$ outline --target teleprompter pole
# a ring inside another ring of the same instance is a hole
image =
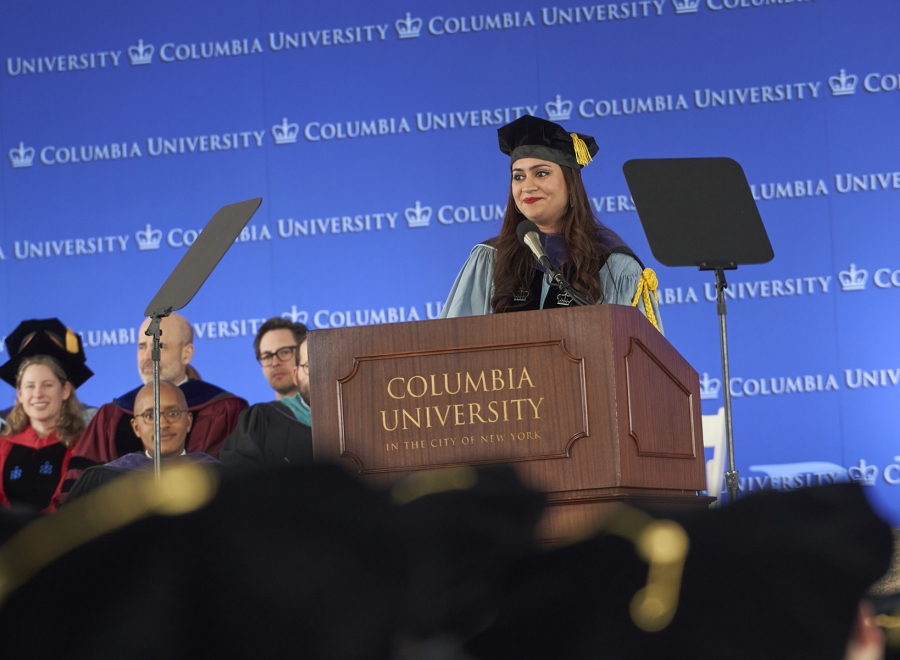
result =
[[[738,472],[735,467],[728,343],[726,325],[725,270],[735,270],[738,266],[768,263],[774,258],[774,253],[745,173],[739,163],[727,157],[632,159],[623,165],[623,170],[649,244],[655,258],[664,265],[672,267],[697,267],[702,271],[715,271],[724,387],[727,463],[725,482],[729,503],[736,502],[739,486]]]
[[[160,422],[160,382],[159,373],[160,351],[160,339],[162,332],[160,326],[161,320],[171,314],[173,307],[168,307],[153,311],[150,316],[152,320],[145,334],[152,337],[151,359],[153,364],[153,393],[154,397],[153,416],[154,440],[154,476],[157,484],[160,478],[161,457]]]
[[[227,252],[262,202],[262,198],[255,198],[221,207],[210,220],[145,309],[144,315],[152,320],[145,334],[153,338],[151,357],[153,364],[154,414],[154,474],[158,483],[160,477],[161,457],[160,434],[160,404],[159,375],[161,320],[176,310],[184,308],[193,298]]]
[[[719,318],[719,323],[722,369],[723,373],[725,413],[725,427],[727,458],[727,470],[725,474],[725,480],[730,504],[737,501],[738,491],[738,472],[735,465],[732,418],[732,407],[730,385],[730,375],[726,321],[727,310],[724,292],[727,286],[723,267],[715,268],[717,296],[717,311]]]

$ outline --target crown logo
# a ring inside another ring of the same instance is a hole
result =
[[[838,278],[843,291],[857,291],[865,289],[868,273],[865,269],[856,269],[855,264],[851,263],[848,270],[839,272]]]
[[[432,212],[432,208],[427,206],[423,207],[418,200],[416,201],[415,206],[406,209],[404,214],[409,227],[411,228],[422,227],[426,227],[429,225]]]
[[[17,147],[9,150],[8,155],[12,168],[22,168],[32,166],[32,162],[35,154],[34,148],[29,147],[25,149],[23,141]]]
[[[522,288],[520,287],[516,292],[513,298],[514,302],[525,302],[528,298],[530,293],[528,289]]]
[[[398,39],[403,39],[418,38],[419,36],[422,25],[422,19],[418,18],[412,19],[411,15],[408,11],[404,19],[400,19],[395,22],[395,28],[398,34]]]
[[[865,486],[874,486],[878,472],[877,466],[871,465],[867,465],[865,459],[860,459],[858,466],[854,466],[848,469],[848,474],[851,481],[859,483]]]
[[[144,230],[135,233],[135,239],[138,251],[142,251],[155,250],[159,248],[162,236],[162,230],[153,230],[149,224],[147,224]]]
[[[299,131],[299,125],[295,123],[289,124],[287,119],[284,117],[282,123],[274,125],[271,130],[274,139],[275,145],[292,144],[296,142]]]
[[[145,45],[142,39],[140,39],[137,45],[128,48],[128,55],[132,66],[149,64],[152,62],[152,58],[154,51],[154,46],[149,44]]]
[[[700,0],[672,0],[676,15],[677,14],[688,14],[697,13]]]
[[[296,305],[292,305],[290,311],[281,314],[282,318],[291,320],[291,322],[295,323],[299,322],[305,324],[308,319],[308,314],[306,311],[298,310]]]
[[[703,377],[700,381],[700,396],[701,400],[710,400],[718,398],[721,382],[719,379],[709,377],[708,373],[704,372]]]
[[[554,101],[545,104],[545,110],[549,119],[552,121],[557,122],[569,120],[571,113],[573,103],[570,101],[562,101],[561,97],[558,93]]]
[[[847,75],[844,69],[840,69],[839,75],[830,77],[828,83],[831,89],[832,97],[854,95],[858,79],[856,75]]]

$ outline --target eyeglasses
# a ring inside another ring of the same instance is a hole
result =
[[[164,417],[171,422],[175,422],[179,420],[184,413],[190,412],[186,410],[168,410],[166,411],[161,411],[160,418]],[[153,410],[136,416],[148,424],[153,424],[154,418]]]
[[[302,369],[305,373],[309,374],[309,364],[308,362],[306,363],[298,364],[298,367]]]
[[[262,366],[271,366],[275,357],[277,356],[279,362],[284,362],[295,356],[295,352],[299,345],[292,345],[279,348],[274,353],[268,352],[259,355],[257,358]]]

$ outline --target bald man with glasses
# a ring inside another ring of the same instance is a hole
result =
[[[161,321],[161,337],[159,371],[161,380],[168,381],[181,388],[193,417],[192,427],[187,436],[187,450],[217,456],[225,439],[235,427],[240,412],[248,406],[247,401],[211,383],[201,380],[192,363],[195,351],[193,327],[181,314],[173,313]],[[84,470],[91,466],[107,464],[128,454],[143,450],[132,429],[131,421],[134,415],[136,396],[142,388],[138,387],[101,406],[75,446],[63,484],[63,492],[67,492]],[[138,332],[136,357],[139,375],[144,384],[152,382],[154,369],[151,357],[152,340],[144,333],[152,320],[145,318]]]
[[[267,466],[313,462],[309,392],[309,368],[305,326],[275,316],[262,325],[254,341],[256,357],[269,384],[275,393],[276,400],[251,406],[240,414],[237,425],[223,445],[219,458],[227,468],[248,469]]]
[[[134,416],[129,420],[133,433],[141,442],[142,450],[130,453],[104,465],[90,467],[81,474],[70,491],[67,501],[71,501],[124,474],[136,471],[150,472],[153,468],[154,462],[154,401],[152,384],[145,384],[136,394],[134,406]],[[162,467],[178,463],[210,463],[218,465],[219,461],[204,452],[186,453],[187,438],[193,423],[193,415],[188,409],[188,404],[183,390],[171,382],[163,380],[160,384],[160,454]]]

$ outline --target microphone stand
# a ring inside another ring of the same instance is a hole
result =
[[[558,269],[554,267],[547,256],[543,256],[539,258],[539,262],[545,269],[546,273],[557,285],[561,289],[571,296],[578,305],[585,306],[589,306],[593,304],[573,288]]]

